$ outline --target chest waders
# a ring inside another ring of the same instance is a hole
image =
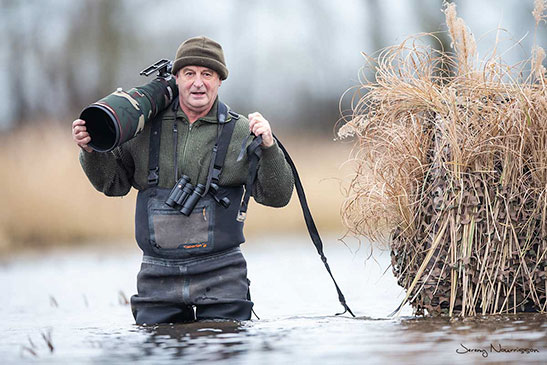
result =
[[[243,187],[219,187],[218,183],[231,137],[238,115],[231,114],[232,118],[226,122],[227,107],[219,102],[217,138],[213,151],[206,185],[195,185],[185,202],[177,198],[167,204],[176,189],[158,188],[159,172],[159,149],[162,124],[160,120],[153,121],[150,140],[148,189],[139,192],[137,199],[136,218],[136,240],[145,255],[137,279],[137,295],[131,296],[131,308],[137,324],[171,323],[210,319],[250,320],[253,305],[250,296],[246,262],[238,246],[244,242],[242,221],[238,220],[239,203],[243,194]],[[177,147],[177,133],[174,129],[175,151]],[[195,205],[186,204],[192,197]],[[184,177],[178,182],[185,181]]]
[[[242,160],[246,151],[249,163],[249,172],[245,187],[218,187],[219,178],[238,114],[232,114],[232,119],[226,123],[227,106],[219,102],[218,113],[219,131],[211,160],[211,166],[206,185],[198,202],[188,216],[166,204],[172,189],[158,188],[159,172],[159,144],[161,133],[161,123],[155,120],[151,128],[150,143],[148,189],[138,192],[136,215],[136,236],[138,244],[146,256],[169,259],[178,258],[187,258],[199,255],[210,254],[235,248],[244,242],[243,227],[252,190],[257,175],[258,163],[261,157],[261,137],[255,137],[246,149],[248,140],[244,139],[238,160]],[[308,231],[319,255],[335,286],[339,300],[345,311],[336,315],[347,312],[356,317],[346,303],[345,298],[332,273],[323,250],[323,245],[309,208],[302,184],[295,165],[287,151],[278,138],[274,136],[292,171],[295,181],[295,185]],[[227,199],[232,203],[227,206],[219,202]],[[209,190],[213,185],[214,191]]]

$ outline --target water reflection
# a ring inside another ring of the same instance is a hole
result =
[[[495,315],[466,318],[409,318],[401,320],[398,330],[398,342],[407,348],[405,357],[417,356],[416,350],[419,343],[427,344],[426,356],[433,357],[450,355],[455,360],[473,363],[477,361],[497,362],[501,360],[506,361],[524,361],[531,363],[544,363],[544,353],[547,348],[547,319],[545,314],[535,313],[520,313],[511,315]],[[424,352],[419,357],[423,358]]]
[[[354,311],[359,317],[324,315],[339,310],[339,304],[332,295],[332,283],[316,279],[325,275],[323,267],[312,257],[309,262],[304,259],[308,253],[295,244],[280,250],[276,247],[260,249],[247,255],[253,273],[254,299],[261,319],[242,322],[226,321],[205,321],[183,324],[135,326],[129,306],[119,300],[120,292],[134,293],[134,276],[140,257],[129,260],[123,255],[102,256],[69,254],[65,257],[54,256],[14,263],[0,269],[0,287],[8,301],[0,310],[3,319],[0,329],[4,335],[0,348],[3,363],[18,363],[31,359],[33,363],[100,364],[148,364],[204,361],[217,364],[294,363],[346,364],[425,363],[496,363],[504,362],[544,364],[547,351],[547,315],[534,313],[478,317],[465,319],[400,317],[394,318],[381,317],[393,310],[399,290],[394,279],[372,265],[343,265],[347,253],[341,250],[329,258],[339,270],[341,280],[350,289],[347,294]],[[540,353],[495,352],[490,345],[502,350],[537,349]],[[54,345],[54,351],[49,350],[46,338]],[[283,265],[288,256],[296,261]],[[389,266],[389,257],[385,257],[384,264]]]
[[[203,358],[212,361],[223,360],[238,356],[246,352],[248,348],[245,342],[245,327],[241,322],[233,321],[201,321],[197,322],[176,324],[166,324],[150,326],[138,326],[138,332],[145,336],[142,348],[145,356],[156,356],[159,348],[165,357],[176,358],[190,357],[196,361],[200,359],[200,353],[204,354]],[[206,356],[203,352],[204,348],[208,350]]]
[[[518,313],[513,315],[507,314],[471,317],[467,318],[462,318],[428,317],[424,318],[418,317],[405,319],[401,321],[402,330],[409,334],[417,333],[424,334],[435,334],[441,331],[444,335],[451,336],[468,336],[466,335],[496,336],[510,333],[518,335],[519,339],[531,338],[535,340],[542,340],[542,345],[547,345],[547,337],[543,332],[547,326],[547,319],[545,314],[537,313]],[[536,336],[536,331],[539,331],[540,336]]]

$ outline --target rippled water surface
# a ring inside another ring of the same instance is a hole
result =
[[[327,240],[326,252],[335,276],[357,318],[333,315],[341,310],[334,287],[312,245],[305,237],[277,237],[258,242],[250,242],[243,246],[248,265],[252,296],[259,319],[241,323],[212,321],[187,324],[141,327],[134,325],[127,299],[136,291],[136,274],[139,268],[140,256],[138,250],[53,252],[41,255],[29,255],[6,259],[0,263],[0,287],[2,295],[0,356],[2,364],[24,363],[150,363],[212,361],[220,363],[251,364],[311,363],[316,364],[411,363],[416,364],[463,363],[547,363],[547,322],[542,314],[522,314],[454,320],[443,318],[414,318],[410,307],[405,307],[398,318],[387,317],[403,298],[401,289],[397,286],[389,267],[389,253],[376,252],[367,262],[368,249],[350,245],[351,250],[333,240]]]

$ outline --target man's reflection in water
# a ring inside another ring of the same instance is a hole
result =
[[[246,352],[248,348],[248,341],[245,341],[245,322],[234,321],[230,320],[212,320],[175,324],[164,324],[148,326],[138,326],[139,332],[148,334],[148,338],[143,344],[143,351],[145,356],[151,356],[158,355],[158,349],[171,357],[180,357],[187,356],[193,359],[200,358],[210,360],[216,360],[227,359],[241,354]]]

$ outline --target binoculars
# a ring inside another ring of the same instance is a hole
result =
[[[125,91],[121,88],[102,99],[88,106],[81,112],[80,116],[86,123],[86,127],[91,139],[89,146],[97,152],[107,152],[135,137],[143,130],[145,124],[168,106],[178,95],[178,89],[174,78],[171,74],[172,62],[166,59],[162,59],[139,73],[146,76],[158,70],[158,77],[148,84]]]
[[[197,203],[204,194],[206,187],[202,184],[197,184],[195,187],[191,184],[189,176],[183,175],[172,189],[165,203],[172,208],[180,211],[183,215],[188,216],[190,215]],[[227,208],[230,204],[230,200],[226,197],[221,199],[216,196],[219,188],[217,184],[211,182],[209,190],[216,202]]]
[[[190,178],[184,175],[179,180],[172,189],[165,203],[172,208],[180,211],[184,216],[189,216],[192,211],[204,192],[206,187],[201,183],[194,187],[190,182]]]

